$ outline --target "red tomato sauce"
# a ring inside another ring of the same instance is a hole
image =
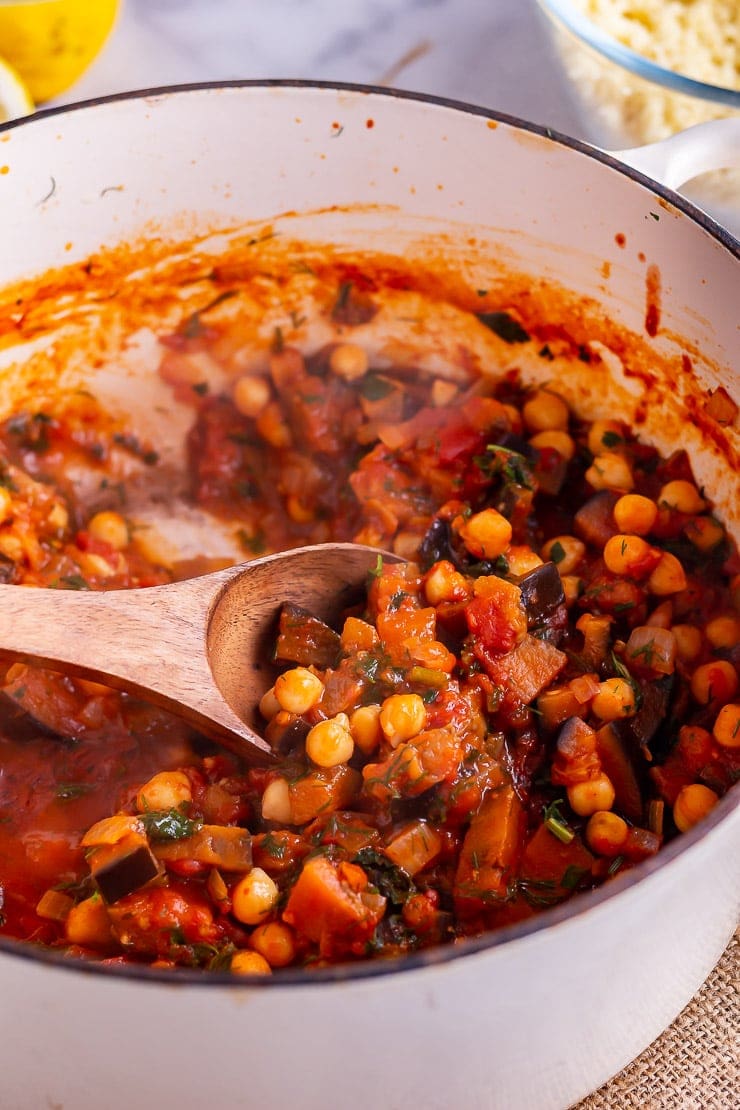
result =
[[[470,387],[371,365],[356,343],[333,344],[307,359],[277,337],[267,373],[246,375],[217,396],[201,386],[193,356],[218,357],[229,335],[191,319],[162,341],[161,376],[194,407],[187,448],[191,500],[235,526],[245,556],[326,540],[353,540],[396,551],[408,563],[378,563],[365,601],[335,630],[301,611],[284,610],[276,637],[277,679],[259,707],[278,762],[269,768],[243,768],[170,716],[104,687],[21,664],[4,666],[0,711],[0,932],[87,958],[260,974],[286,967],[400,955],[519,921],[629,869],[704,817],[738,776],[738,560],[734,546],[694,481],[684,452],[663,459],[618,421],[581,422],[551,388],[527,392],[514,377]],[[0,428],[0,578],[15,585],[83,589],[123,588],[167,582],[172,574],[143,554],[126,516],[125,491],[105,487],[110,452],[123,451],[156,468],[158,446],[115,433],[90,401],[79,401],[84,413],[19,414]],[[373,317],[372,297],[347,284],[338,308],[345,331]],[[71,464],[98,467],[101,498],[78,499],[67,477]],[[494,313],[506,342],[522,342],[521,326]]]

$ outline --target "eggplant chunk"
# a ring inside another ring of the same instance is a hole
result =
[[[282,662],[292,662],[306,666],[312,664],[323,669],[335,665],[340,652],[340,636],[325,623],[302,608],[286,602],[281,609],[275,659]]]
[[[90,862],[92,875],[103,899],[110,905],[139,889],[161,874],[161,866],[147,843],[136,837],[127,837],[117,845],[97,849]]]
[[[602,549],[610,538],[617,534],[618,530],[613,514],[613,508],[619,498],[617,494],[607,490],[598,492],[585,503],[576,513],[574,519],[574,528],[576,533],[584,542],[598,549]]]
[[[548,620],[565,601],[561,578],[556,566],[553,562],[546,562],[518,580],[518,585],[521,591],[522,601],[526,610],[529,627],[545,624]]]

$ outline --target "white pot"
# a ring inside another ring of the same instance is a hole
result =
[[[701,434],[689,415],[707,387],[736,391],[738,244],[682,200],[595,151],[483,111],[371,90],[280,84],[201,88],[114,99],[37,117],[0,131],[0,199],[0,288],[145,234],[176,239],[248,223],[361,249],[404,251],[428,265],[435,254],[493,281],[500,263],[532,275],[534,296],[543,276],[602,303],[604,314],[636,332],[644,331],[647,265],[662,275],[661,325],[653,346],[674,368],[655,383],[624,382],[620,412],[647,399],[644,434],[659,446],[686,442],[696,456],[697,475],[737,531],[737,437],[721,444]],[[369,1107],[565,1108],[613,1075],[659,1034],[692,996],[719,957],[736,923],[740,898],[740,802],[736,790],[698,827],[607,887],[484,939],[410,958],[400,967],[383,963],[280,976],[250,984],[184,973],[173,976],[77,966],[5,942],[0,953],[0,1101],[6,1110],[178,1107]],[[611,412],[609,397],[593,394],[585,377],[575,390],[586,408]],[[691,351],[692,370],[679,370],[684,351]]]

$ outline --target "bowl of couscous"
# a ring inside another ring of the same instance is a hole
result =
[[[537,0],[571,83],[585,138],[613,151],[656,142],[702,122],[740,115],[740,33],[736,0],[639,0],[638,4],[619,0]],[[740,168],[728,157],[727,168],[692,182],[684,191],[738,234],[740,203]]]

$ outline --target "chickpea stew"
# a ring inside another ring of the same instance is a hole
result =
[[[737,551],[680,449],[664,458],[618,419],[583,421],[550,384],[526,389],[515,369],[465,379],[374,362],[352,332],[374,314],[373,298],[347,281],[335,293],[335,338],[307,356],[276,332],[267,366],[237,374],[215,391],[202,378],[228,359],[238,340],[238,316],[216,325],[193,315],[160,339],[160,377],[193,406],[186,448],[192,503],[235,526],[244,557],[326,540],[353,540],[396,552],[405,562],[378,561],[363,601],[334,629],[305,611],[285,605],[275,632],[276,679],[258,707],[276,760],[268,767],[244,767],[171,716],[106,687],[16,662],[4,665],[0,725],[0,933],[93,961],[253,974],[405,953],[470,937],[526,918],[611,880],[702,819],[736,780],[740,763],[738,680],[740,581]],[[91,396],[78,396],[62,412],[19,412],[0,427],[0,578],[25,587],[114,589],[158,584],[186,571],[157,562],[127,518],[126,486],[106,478],[105,463],[118,452],[156,469],[157,447],[115,430]],[[512,349],[531,338],[515,314],[482,313],[479,320]],[[72,467],[91,458],[100,469],[99,497],[80,498],[67,478]],[[555,337],[538,350],[545,361],[564,339]]]

